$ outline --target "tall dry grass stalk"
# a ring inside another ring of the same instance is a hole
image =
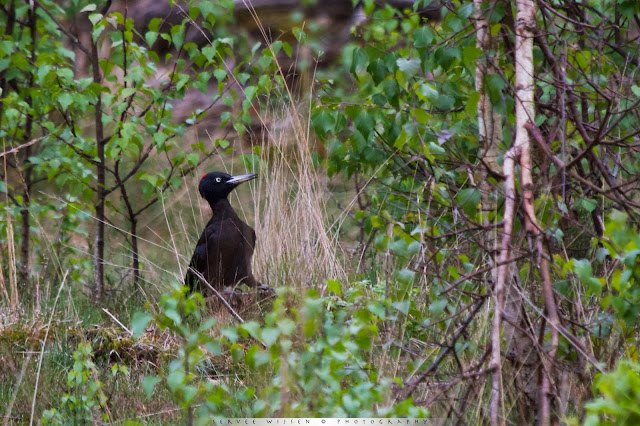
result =
[[[334,237],[330,233],[326,210],[327,192],[326,187],[327,178],[320,168],[315,168],[312,155],[313,144],[308,127],[308,117],[297,108],[283,107],[275,121],[277,125],[271,126],[265,134],[265,142],[261,157],[268,166],[259,178],[254,196],[255,210],[255,228],[258,239],[254,259],[254,265],[257,275],[273,286],[287,285],[296,288],[315,286],[322,290],[328,278],[344,280],[347,274],[341,263]]]
[[[17,284],[17,277],[16,254],[14,236],[12,222],[10,213],[7,210],[4,215],[6,221],[7,233],[7,239],[8,285],[3,272],[2,261],[2,257],[0,257],[0,292],[5,300],[5,304],[11,311],[15,311],[18,306],[19,300]],[[3,161],[5,181],[5,186],[8,187],[7,178],[7,158],[3,156]],[[5,192],[5,199],[6,207],[10,205],[8,192]],[[7,150],[3,143],[3,152]]]
[[[331,237],[326,217],[326,193],[324,186],[327,178],[314,165],[312,154],[313,141],[311,137],[309,108],[300,108],[296,101],[300,98],[292,88],[285,84],[286,98],[280,99],[281,109],[275,111],[277,126],[267,126],[265,149],[261,156],[269,165],[266,175],[260,180],[255,198],[256,208],[255,228],[258,238],[254,262],[258,276],[265,277],[272,286],[283,283],[300,288],[306,285],[319,286],[322,294],[326,278],[346,279],[346,274],[337,254],[336,238]],[[282,80],[287,81],[286,75],[273,50],[272,39],[251,3],[243,0],[273,57]],[[313,81],[308,71],[303,71],[298,86],[304,93],[305,82]],[[266,121],[259,111],[255,110],[264,127]],[[303,47],[302,55],[307,57],[311,51]],[[312,99],[312,88],[307,98]]]

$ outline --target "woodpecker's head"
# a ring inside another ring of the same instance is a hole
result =
[[[211,172],[202,177],[199,184],[199,191],[202,197],[208,201],[212,205],[219,200],[227,198],[231,191],[240,184],[253,179],[256,178],[256,174],[247,174],[232,176],[223,172]]]

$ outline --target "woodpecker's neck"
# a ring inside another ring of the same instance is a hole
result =
[[[236,216],[236,214],[227,198],[221,198],[217,199],[208,199],[209,204],[211,208],[213,218],[225,219],[227,218]]]

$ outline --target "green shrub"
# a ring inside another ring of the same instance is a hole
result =
[[[626,360],[618,363],[616,369],[610,372],[598,374],[595,379],[592,388],[595,395],[602,395],[585,405],[587,416],[585,420],[585,425],[635,425],[640,424],[640,363]]]
[[[414,406],[411,399],[394,404],[389,392],[395,380],[374,364],[381,354],[379,326],[383,319],[375,313],[380,311],[372,304],[341,300],[334,297],[319,297],[315,290],[309,291],[299,307],[288,307],[286,290],[281,290],[272,310],[265,316],[263,324],[251,321],[211,331],[216,321],[210,318],[195,326],[200,317],[201,296],[177,287],[172,294],[162,297],[159,313],[154,316],[144,313],[135,314],[133,327],[138,337],[151,321],[177,334],[183,343],[176,360],[169,363],[168,369],[158,376],[149,376],[143,379],[148,398],[153,395],[155,386],[161,383],[169,389],[174,400],[188,416],[202,422],[215,417],[257,417],[274,416],[297,417],[344,417],[401,416],[424,417],[429,414],[425,409]]]

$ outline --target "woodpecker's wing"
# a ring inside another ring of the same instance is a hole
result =
[[[203,288],[203,285],[194,270],[205,276],[207,267],[206,263],[207,257],[207,232],[213,231],[209,227],[212,221],[211,219],[203,231],[196,245],[195,249],[189,264],[184,283],[187,286],[193,291],[198,291],[202,292]]]
[[[198,271],[216,289],[233,285],[251,275],[251,257],[255,240],[255,234],[252,228],[235,218],[228,218],[224,220],[217,220],[211,219],[203,231],[196,245],[185,279],[185,284],[193,290],[197,290],[206,293],[206,289],[193,271]],[[253,280],[249,279],[247,284],[251,285]]]

